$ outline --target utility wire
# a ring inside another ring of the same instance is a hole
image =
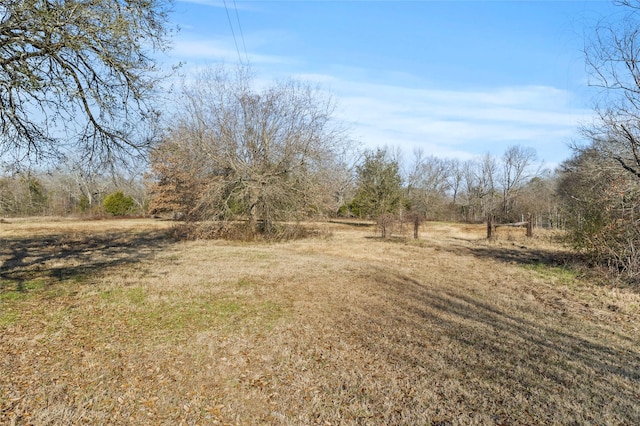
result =
[[[226,0],[223,0],[223,2],[228,19],[234,42],[238,56],[240,62],[242,65],[242,59],[235,34],[230,16],[227,5]]]
[[[236,4],[236,0],[233,0],[235,12],[240,33],[243,47],[247,63],[248,65],[249,61],[249,60],[245,42],[242,29],[240,22],[237,5]]]

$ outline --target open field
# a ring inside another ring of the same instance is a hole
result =
[[[372,228],[330,223],[318,225],[328,231],[317,238],[276,244],[254,244],[219,241],[177,242],[166,236],[170,223],[147,220],[117,221],[11,221],[0,224],[0,424],[282,424],[405,424],[409,425],[530,424],[640,424],[640,294],[635,290],[595,284],[565,266],[566,251],[545,234],[527,241],[522,230],[498,231],[498,241],[486,242],[482,226],[426,223],[420,240],[379,240]]]

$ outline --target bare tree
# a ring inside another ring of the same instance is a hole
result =
[[[494,211],[495,197],[497,189],[497,182],[499,174],[499,164],[495,157],[488,153],[480,159],[479,166],[479,184],[480,192],[484,201],[484,214]]]
[[[327,184],[327,188],[332,188],[333,192],[332,196],[323,203],[329,206],[332,215],[336,216],[347,212],[348,208],[347,204],[353,197],[356,191],[356,168],[360,159],[356,152],[357,146],[355,143],[349,145],[340,155],[336,157],[333,167],[325,169],[323,179]]]
[[[508,148],[503,155],[502,161],[503,172],[501,177],[502,197],[502,215],[504,220],[511,220],[516,218],[511,217],[515,201],[519,191],[532,177],[536,175],[539,171],[530,170],[536,159],[537,155],[533,148],[515,145]]]
[[[594,34],[585,51],[587,68],[590,72],[590,85],[604,89],[601,92],[595,108],[598,118],[596,122],[583,128],[583,133],[591,142],[587,149],[595,148],[614,161],[622,168],[637,178],[640,178],[640,2],[633,0],[623,0],[615,2],[620,8],[623,17],[615,22],[604,20],[595,28]]]
[[[532,214],[535,219],[534,225],[537,227],[560,229],[564,226],[565,221],[565,217],[557,191],[558,183],[558,173],[551,172],[550,170],[545,170],[529,180],[518,193],[518,210],[523,216],[526,214]]]
[[[460,160],[456,159],[452,159],[449,164],[450,170],[448,175],[449,185],[451,192],[452,199],[452,203],[454,206],[457,205],[460,191],[461,191],[464,179],[464,169],[463,164]]]
[[[565,209],[569,212],[567,224],[576,247],[589,255],[592,261],[607,264],[613,269],[627,273],[636,281],[640,275],[640,235],[638,228],[640,173],[640,2],[633,0],[616,1],[619,13],[601,21],[594,30],[593,35],[585,50],[587,68],[590,72],[590,85],[600,88],[595,108],[597,116],[593,123],[582,128],[588,143],[574,146],[574,157],[564,163],[559,186]]]
[[[479,214],[481,219],[484,217],[484,213],[481,209],[480,203],[485,194],[480,184],[480,180],[478,170],[478,162],[472,160],[468,160],[462,164],[463,184],[463,201],[461,201],[464,218],[467,222],[476,222]]]
[[[597,149],[584,149],[562,164],[558,192],[567,211],[567,222],[570,237],[576,248],[588,256],[590,261],[608,266],[614,271],[623,273],[637,284],[640,279],[640,228],[638,227],[640,199],[640,185],[636,177],[619,167],[619,163],[603,154]]]
[[[433,156],[425,156],[421,149],[414,150],[414,160],[407,181],[407,194],[408,198],[411,202],[412,213],[424,218],[441,210],[445,203],[447,195],[447,191],[451,188],[450,183],[450,177],[452,169],[452,164],[450,160],[438,158]]]
[[[4,0],[0,6],[0,147],[17,162],[33,158],[40,159],[58,155],[67,148],[84,157],[108,160],[133,148],[140,149],[148,144],[149,136],[144,130],[158,118],[150,100],[157,78],[153,51],[167,48],[167,16],[170,0]]]
[[[200,219],[214,219],[247,218],[253,229],[270,233],[275,220],[297,218],[325,209],[324,203],[333,195],[331,174],[349,142],[343,128],[333,118],[333,101],[317,89],[296,81],[288,81],[274,84],[259,92],[253,87],[250,71],[244,68],[235,71],[219,68],[203,72],[194,83],[184,87],[181,111],[167,137],[168,144],[179,141],[197,153],[195,171],[204,181],[195,203],[190,207],[189,216]],[[155,161],[164,161],[161,154]],[[156,176],[158,182],[163,176]]]
[[[495,209],[497,187],[496,182],[498,179],[499,165],[495,157],[487,153],[479,159],[467,161],[464,166],[464,181],[466,201],[466,220],[474,222],[486,219],[487,214],[494,213]]]
[[[60,171],[74,181],[75,185],[75,189],[72,193],[78,202],[80,211],[84,213],[90,212],[100,205],[101,199],[108,192],[109,182],[104,178],[102,168],[95,164],[88,163],[69,159],[60,167]]]

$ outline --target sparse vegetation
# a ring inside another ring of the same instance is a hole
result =
[[[148,220],[88,221],[13,221],[0,227],[0,423],[15,424],[360,424],[629,424],[640,422],[640,341],[638,334],[640,295],[634,289],[597,284],[572,267],[569,252],[544,232],[526,240],[522,232],[486,242],[484,226],[427,222],[422,225],[423,239],[378,240],[374,225],[318,224],[331,238],[313,238],[270,244],[215,240],[176,241],[167,236],[173,224]]]

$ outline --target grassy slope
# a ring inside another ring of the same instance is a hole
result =
[[[490,243],[482,239],[483,228],[428,223],[419,242],[379,241],[370,229],[333,225],[333,237],[261,246],[217,241],[173,243],[157,229],[167,225],[148,221],[17,223],[0,225],[0,423],[35,424],[110,423],[175,424],[640,424],[640,295],[630,290],[595,285],[552,263],[561,249],[539,238],[529,241],[514,236]]]

